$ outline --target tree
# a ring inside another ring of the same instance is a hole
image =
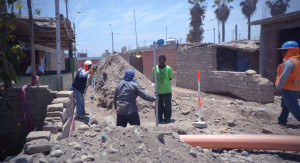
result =
[[[18,77],[15,71],[14,66],[18,66],[20,62],[20,61],[24,56],[21,46],[18,45],[15,40],[15,36],[11,34],[16,28],[17,24],[17,21],[18,17],[14,14],[13,9],[14,11],[14,4],[17,9],[18,9],[22,7],[19,0],[7,0],[7,4],[12,6],[11,7],[11,13],[8,13],[4,15],[2,15],[0,23],[0,76],[2,77],[3,83],[4,81],[3,86],[7,88],[12,86],[12,81],[17,82]],[[6,1],[4,0],[0,0],[0,4],[6,6]]]
[[[228,7],[227,4],[228,3],[232,2],[234,0],[215,0],[214,3],[213,8],[217,6],[217,9],[215,10],[215,14],[218,20],[222,22],[222,42],[226,41],[225,40],[225,23],[227,20],[229,16],[230,12],[233,7],[231,6]]]
[[[200,6],[200,3],[204,2],[206,0],[188,0],[188,3],[192,4],[193,6],[194,7],[190,8],[191,19],[190,26],[192,28],[187,35],[187,39],[185,39],[189,42],[201,42],[203,38],[203,36],[202,36],[204,32],[203,28],[200,26],[204,24],[202,22],[205,17],[205,11],[206,7],[204,6]]]
[[[242,1],[240,4],[241,7],[242,5],[242,12],[246,17],[248,20],[248,40],[252,39],[251,38],[251,27],[249,23],[250,23],[250,19],[253,14],[254,13],[256,9],[256,5],[258,1],[256,0],[245,0],[246,1]]]
[[[267,1],[265,2],[268,7],[268,8],[272,9],[270,11],[271,16],[275,16],[280,15],[285,13],[287,9],[288,6],[289,8],[289,4],[288,4],[290,0],[277,0],[275,2]],[[285,1],[285,3],[283,2]]]

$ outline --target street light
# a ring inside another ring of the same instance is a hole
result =
[[[78,66],[77,68],[78,65],[77,54],[76,39],[75,24],[75,19],[77,15],[83,13],[80,11],[78,11],[74,17],[73,22],[74,33],[75,39],[74,40],[75,44],[74,42],[75,48],[75,62],[76,60],[75,64],[76,62],[76,68],[75,66],[76,72],[77,74],[78,70]]]

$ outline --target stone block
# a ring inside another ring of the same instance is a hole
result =
[[[64,103],[57,103],[55,104],[51,104],[47,106],[47,111],[50,112],[59,111],[63,111],[63,107],[64,109],[63,104]]]
[[[26,142],[33,141],[31,140],[43,139],[50,140],[50,138],[51,132],[49,131],[35,131],[31,132],[27,135],[26,140]]]
[[[57,98],[66,97],[73,98],[73,91],[61,91],[57,93]]]
[[[33,163],[33,156],[31,155],[26,155],[22,154],[20,155],[7,157],[5,161],[3,162],[7,162],[22,163]]]
[[[24,152],[27,154],[33,154],[37,153],[50,152],[52,150],[50,141],[49,141],[45,139],[38,139],[40,140],[35,140],[28,142],[24,145]]]
[[[66,97],[61,97],[63,98],[57,98],[52,101],[52,104],[61,103],[63,103],[64,108],[65,108],[70,105],[71,101],[70,98]]]
[[[53,112],[47,112],[47,115],[45,116],[50,117],[61,117],[62,119],[62,112],[60,111],[55,111]]]
[[[68,114],[66,109],[64,109],[62,113],[62,119],[63,125],[65,123],[68,117]]]
[[[58,133],[58,126],[54,123],[48,123],[43,126],[43,131],[50,131],[50,132],[55,134]]]

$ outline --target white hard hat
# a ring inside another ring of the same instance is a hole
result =
[[[90,60],[86,60],[84,63],[84,64],[91,65],[92,65],[92,62]]]

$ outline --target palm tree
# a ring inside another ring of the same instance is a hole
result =
[[[267,1],[265,2],[268,7],[269,8],[271,9],[270,12],[272,16],[275,16],[280,15],[285,13],[287,9],[288,6],[289,8],[289,4],[288,4],[290,0],[285,0],[285,3],[283,2],[284,0],[276,0],[275,2]]]
[[[244,0],[246,1],[242,1],[240,4],[241,7],[242,5],[242,12],[246,17],[248,20],[248,40],[250,40],[251,36],[251,28],[249,22],[250,24],[250,17],[252,16],[256,9],[257,0]]]
[[[227,4],[228,3],[232,2],[234,0],[215,0],[214,3],[215,5],[212,6],[213,8],[217,6],[217,9],[215,11],[216,16],[218,20],[222,22],[222,42],[226,41],[225,40],[225,23],[227,20],[229,16],[230,12],[233,7],[231,6],[228,7]]]
[[[187,35],[187,41],[192,42],[201,42],[203,38],[202,33],[203,35],[204,29],[200,26],[204,24],[202,22],[205,16],[205,11],[206,7],[204,6],[200,6],[200,3],[204,2],[206,0],[188,0],[188,3],[192,4],[193,6],[194,7],[190,8],[191,19],[190,26],[192,28]]]

